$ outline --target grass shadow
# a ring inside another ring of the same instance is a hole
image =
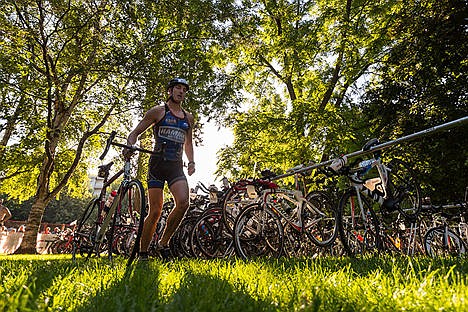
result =
[[[248,292],[245,285],[239,284],[237,288],[230,283],[213,275],[197,273],[189,269],[185,274],[177,291],[165,306],[164,311],[254,311],[277,311],[278,309],[272,301],[252,297]]]
[[[313,258],[287,258],[258,260],[265,266],[269,267],[273,270],[295,270],[299,269],[326,270],[332,272],[344,270],[358,277],[366,277],[373,274],[378,271],[384,274],[394,274],[396,269],[402,274],[411,273],[415,275],[419,275],[438,270],[440,275],[444,275],[449,272],[462,274],[464,275],[468,273],[468,262],[466,257],[458,257],[432,258],[423,256],[419,257],[414,257],[399,255],[367,255],[369,256],[349,257],[333,257],[333,256]]]
[[[121,279],[114,281],[89,298],[85,303],[73,310],[82,312],[95,311],[217,311],[278,311],[271,302],[253,298],[243,289],[237,289],[228,282],[212,275],[196,273],[182,263],[166,264],[156,261],[136,263],[127,269]]]

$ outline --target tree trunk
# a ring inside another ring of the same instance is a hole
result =
[[[26,226],[26,230],[24,234],[22,242],[15,254],[33,254],[37,253],[36,247],[37,243],[37,236],[39,232],[43,214],[46,206],[46,202],[41,199],[36,199],[32,206],[28,219]]]
[[[36,253],[37,236],[45,208],[52,198],[50,192],[50,178],[54,170],[55,157],[55,153],[59,137],[59,131],[49,131],[46,137],[45,146],[45,153],[40,173],[37,182],[37,189],[35,197],[28,219],[26,226],[26,231],[20,247],[16,252],[18,254],[32,254]]]

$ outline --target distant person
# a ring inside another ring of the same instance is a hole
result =
[[[4,199],[0,198],[0,225],[3,226],[7,220],[9,220],[12,216],[11,212],[10,211],[7,207],[3,205],[3,200]]]
[[[24,224],[22,225],[18,228],[18,232],[25,232],[26,228],[26,227]]]

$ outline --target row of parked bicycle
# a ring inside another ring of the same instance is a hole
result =
[[[385,163],[381,157],[381,151],[371,151],[378,141],[374,139],[365,144],[362,151],[370,150],[371,157],[365,160],[357,159],[351,163],[345,157],[337,158],[326,166],[319,166],[312,164],[298,166],[281,175],[277,175],[267,170],[262,172],[261,178],[230,182],[225,179],[220,190],[199,183],[192,194],[191,205],[176,233],[171,240],[171,250],[175,257],[223,258],[236,256],[245,259],[260,257],[290,257],[313,256],[324,254],[353,256],[368,253],[394,252],[409,255],[425,254],[433,256],[465,254],[468,229],[465,219],[467,210],[467,196],[458,203],[437,207],[422,197],[417,177],[407,164],[397,158]],[[140,182],[129,178],[130,165],[127,161],[124,168],[109,179],[109,173],[112,163],[100,167],[100,175],[104,180],[104,187],[99,197],[89,204],[79,223],[74,236],[72,252],[74,257],[78,253],[88,256],[106,253],[110,258],[114,253],[128,257],[130,264],[137,253],[143,220],[147,210],[143,188]],[[124,178],[111,206],[105,200],[110,184],[123,173]],[[164,227],[165,221],[173,203],[166,202],[153,241],[156,242]],[[157,253],[155,244],[150,247],[150,252]]]
[[[417,215],[403,215],[397,208],[392,211],[374,210],[365,197],[358,198],[357,193],[346,191],[337,204],[332,195],[324,191],[314,191],[303,197],[294,191],[273,185],[270,180],[239,180],[233,185],[220,191],[210,191],[210,195],[197,195],[186,217],[171,242],[172,252],[177,257],[222,258],[237,256],[247,260],[257,257],[306,257],[322,255],[354,255],[388,252],[408,255],[451,256],[459,256],[465,253],[465,243],[461,237],[468,238],[468,227],[465,221],[466,201],[454,205],[436,206],[424,201]],[[173,203],[166,203],[166,215]],[[222,199],[217,202],[208,200],[215,197]],[[165,217],[158,229],[162,230]],[[155,242],[160,232],[156,232]]]

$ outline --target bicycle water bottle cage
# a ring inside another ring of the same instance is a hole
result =
[[[371,139],[367,142],[366,142],[362,148],[363,151],[367,151],[371,149],[371,148],[380,144],[379,140],[376,138],[372,138],[374,139]],[[374,158],[378,158],[380,155],[380,151],[375,151],[374,153],[373,151]]]

